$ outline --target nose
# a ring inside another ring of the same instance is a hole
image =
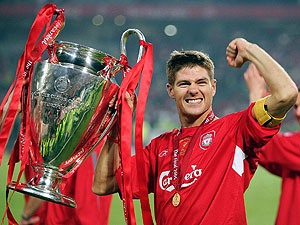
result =
[[[195,95],[199,93],[199,89],[197,84],[193,83],[191,85],[190,83],[189,89],[189,93],[193,95]]]

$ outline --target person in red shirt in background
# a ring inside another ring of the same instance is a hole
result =
[[[276,225],[299,225],[300,223],[299,217],[300,213],[300,130],[296,131],[279,133],[272,138],[270,142],[262,148],[259,164],[261,165],[273,174],[282,177],[281,195],[276,221]],[[268,95],[265,81],[253,64],[250,64],[244,75],[245,80],[249,90],[249,98],[250,102],[254,102],[264,96]],[[300,90],[298,87],[298,97],[294,107],[294,117],[300,125]]]
[[[240,67],[247,61],[253,62],[257,67],[267,82],[272,94],[267,98],[261,99],[249,106],[246,110],[228,115],[222,118],[217,118],[214,114],[212,108],[213,98],[216,92],[216,81],[214,77],[214,66],[212,60],[204,53],[197,51],[173,51],[167,65],[167,74],[168,78],[167,89],[169,96],[175,100],[179,117],[181,128],[165,133],[154,139],[143,151],[145,163],[145,176],[148,189],[148,193],[154,192],[155,221],[157,225],[208,225],[215,224],[238,225],[247,224],[245,212],[244,194],[257,167],[258,156],[255,149],[264,146],[279,130],[281,121],[290,108],[295,104],[297,97],[297,87],[282,67],[267,53],[260,47],[241,38],[237,38],[230,42],[226,50],[226,56],[229,66]],[[94,177],[93,192],[100,195],[109,194],[123,190],[122,176],[123,174],[120,168],[119,145],[111,139],[118,138],[117,130],[113,129],[103,147],[99,156]],[[136,166],[132,165],[131,189],[135,198],[139,198]],[[129,106],[133,111],[135,107],[136,96],[127,93],[126,99]]]
[[[73,208],[35,198],[30,196],[26,196],[26,204],[21,218],[20,225],[34,224],[35,225],[92,225],[109,225],[109,217],[112,195],[104,196],[98,196],[92,193],[92,186],[95,167],[98,156],[104,142],[103,140],[70,178],[66,181],[65,188],[61,190],[63,194],[67,195],[75,200],[78,208]],[[32,178],[32,169],[28,166],[25,171],[26,181]]]

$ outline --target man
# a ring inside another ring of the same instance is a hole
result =
[[[259,163],[271,173],[282,177],[282,187],[280,201],[276,221],[276,225],[286,225],[284,224],[294,225],[299,224],[300,203],[300,132],[299,131],[280,133],[275,135],[269,143],[262,148],[262,152]],[[262,97],[266,96],[268,93],[264,79],[254,65],[250,64],[244,75],[249,91],[249,97],[251,103]],[[298,89],[298,97],[294,107],[294,117],[300,125],[300,89]]]
[[[191,51],[173,52],[167,64],[167,73],[168,79],[167,90],[171,98],[175,100],[182,129],[165,133],[154,139],[144,150],[146,177],[149,193],[153,191],[155,200],[155,218],[157,224],[190,224],[234,224],[238,225],[246,224],[244,201],[243,195],[256,169],[257,163],[257,155],[254,148],[263,146],[274,135],[278,132],[281,121],[289,109],[294,105],[297,95],[297,87],[282,67],[263,50],[258,46],[243,39],[239,38],[231,41],[226,50],[228,64],[233,67],[240,67],[247,61],[253,62],[257,67],[269,85],[272,95],[249,106],[247,110],[229,115],[222,118],[216,118],[212,110],[212,103],[216,90],[216,81],[214,77],[214,65],[210,58],[201,52]],[[122,174],[119,168],[118,144],[111,140],[118,136],[115,128],[105,143],[98,160],[94,177],[93,192],[102,195],[118,192],[122,184]],[[132,169],[132,186],[133,196],[138,198],[136,169]],[[131,108],[134,109],[135,95],[127,95],[127,101]]]

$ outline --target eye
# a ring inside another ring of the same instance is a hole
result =
[[[204,85],[208,84],[208,81],[206,80],[199,80],[197,83],[200,85]]]
[[[179,82],[178,85],[180,87],[184,87],[190,85],[190,83],[186,81],[182,81],[184,82]]]

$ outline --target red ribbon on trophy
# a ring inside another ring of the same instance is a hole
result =
[[[149,203],[148,192],[148,186],[144,175],[145,173],[143,149],[143,129],[144,113],[146,105],[147,98],[151,81],[153,69],[153,52],[152,47],[147,46],[148,50],[148,54],[145,55],[145,64],[143,70],[143,76],[140,82],[140,87],[138,95],[140,98],[137,103],[136,120],[135,131],[136,129],[135,136],[136,162],[137,166],[137,172],[139,183],[139,191],[142,211],[143,219],[145,225],[153,225],[152,217]]]
[[[55,39],[64,25],[64,10],[55,6],[54,4],[47,4],[41,9],[33,23],[29,35],[25,48],[25,50],[19,60],[17,69],[15,79],[3,101],[0,107],[0,116],[2,117],[4,106],[11,97],[11,102],[7,111],[7,114],[2,123],[3,124],[0,135],[0,166],[2,160],[3,154],[11,132],[15,118],[17,117],[18,110],[21,98],[22,98],[22,118],[20,134],[13,150],[9,163],[8,183],[11,181],[15,165],[15,163],[21,160],[21,166],[17,181],[18,184],[26,165],[29,161],[29,157],[31,141],[30,132],[29,111],[30,97],[29,99],[31,77],[35,62],[40,60],[43,53],[51,42]],[[9,210],[10,197],[9,201],[7,201],[7,207],[1,223],[3,225],[6,212],[10,224],[18,224]],[[45,32],[39,40],[39,38],[44,28],[45,28]],[[54,14],[56,17],[52,24],[51,23]],[[25,80],[29,80],[29,84],[25,84]],[[31,153],[32,157],[36,155]],[[8,190],[7,192],[7,198],[8,196]]]
[[[119,92],[118,101],[120,104],[119,118],[120,126],[120,151],[121,159],[122,181],[123,185],[120,189],[122,194],[125,219],[127,224],[136,224],[134,212],[133,198],[131,188],[131,151],[132,129],[132,112],[125,99],[126,92],[132,94],[137,87],[140,79],[141,78],[138,96],[136,117],[135,138],[136,162],[137,166],[139,185],[139,193],[141,204],[144,224],[149,225],[153,224],[151,212],[149,203],[147,186],[143,171],[145,170],[144,166],[143,145],[143,120],[147,97],[152,77],[153,65],[153,54],[152,45],[141,40],[140,43],[145,49],[145,53],[141,59],[129,72],[125,71],[126,75],[123,80]]]

